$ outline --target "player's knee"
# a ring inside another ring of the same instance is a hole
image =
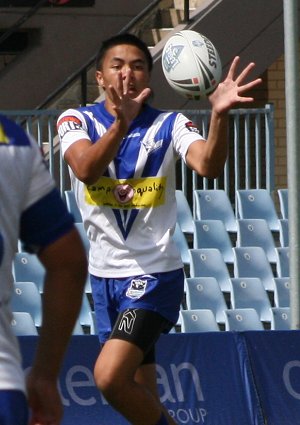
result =
[[[104,368],[101,364],[96,364],[94,371],[94,377],[95,383],[97,387],[101,392],[107,400],[110,400],[112,396],[117,396],[118,392],[122,392],[122,388],[123,384],[121,383],[119,378],[116,373],[108,368]]]

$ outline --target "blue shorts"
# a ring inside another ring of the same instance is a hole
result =
[[[100,342],[103,343],[108,339],[115,323],[120,313],[128,309],[139,309],[148,310],[158,313],[172,324],[176,324],[184,292],[184,273],[182,269],[169,272],[158,273],[122,278],[102,278],[91,275],[91,283],[96,319]]]
[[[0,425],[28,425],[29,414],[26,396],[22,391],[14,390],[0,390]]]

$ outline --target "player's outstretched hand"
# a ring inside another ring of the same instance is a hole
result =
[[[132,70],[127,70],[125,78],[124,79],[121,70],[119,73],[117,82],[116,86],[109,85],[107,88],[107,93],[112,103],[113,108],[118,118],[125,121],[128,126],[129,126],[134,118],[138,115],[145,100],[149,97],[151,93],[151,89],[147,88],[143,89],[140,93],[136,90],[135,84],[132,80],[131,76]]]
[[[27,381],[28,401],[30,409],[31,408],[29,425],[60,425],[63,414],[63,407],[57,385],[57,381],[52,379],[42,379],[29,374]]]
[[[244,103],[253,102],[255,98],[245,96],[245,93],[258,85],[262,82],[261,78],[258,78],[245,83],[245,81],[255,66],[253,62],[249,63],[242,71],[241,73],[237,74],[237,70],[240,59],[237,55],[232,62],[226,77],[217,87],[215,91],[209,96],[209,99],[215,112],[220,114],[225,113],[237,103]]]

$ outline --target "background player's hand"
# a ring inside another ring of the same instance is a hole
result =
[[[237,69],[240,59],[237,55],[233,61],[226,77],[217,87],[215,91],[209,96],[209,99],[215,112],[219,114],[225,113],[237,103],[245,103],[254,101],[253,97],[244,96],[245,93],[258,85],[262,82],[261,78],[258,78],[249,82],[245,83],[245,81],[255,66],[253,62],[249,63],[237,76]]]
[[[122,72],[119,72],[118,79],[116,87],[109,85],[107,88],[107,93],[109,97],[113,104],[113,108],[115,112],[118,119],[125,121],[126,125],[130,125],[133,120],[139,113],[145,100],[150,96],[151,92],[151,88],[145,88],[140,92],[136,89],[135,82],[132,78],[132,72],[129,68],[126,72],[124,79]]]
[[[29,374],[27,381],[28,401],[31,411],[31,415],[29,425],[60,425],[63,414],[63,408],[56,380],[39,378],[34,376],[33,374]]]

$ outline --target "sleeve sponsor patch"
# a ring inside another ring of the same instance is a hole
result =
[[[67,132],[82,129],[82,123],[80,119],[74,116],[64,116],[58,121],[57,126],[58,133],[61,139]]]
[[[199,134],[200,134],[199,130],[195,124],[191,121],[188,121],[185,125],[187,129],[191,132],[193,132]]]

